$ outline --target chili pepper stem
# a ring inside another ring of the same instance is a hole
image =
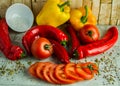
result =
[[[61,43],[59,43],[63,46],[66,46],[67,44],[67,42],[65,41],[61,41]]]
[[[23,52],[20,57],[23,58],[26,56],[25,52],[24,54]]]
[[[65,6],[70,4],[69,1],[70,0],[65,1],[63,4],[60,5],[59,3],[58,6],[60,8],[61,12],[64,12],[64,8]]]
[[[87,22],[88,16],[88,6],[86,4],[85,9],[85,16],[82,16],[80,19],[80,20],[83,24]]]
[[[76,50],[74,51],[72,56],[74,57],[72,58],[78,59],[79,55],[77,51]]]

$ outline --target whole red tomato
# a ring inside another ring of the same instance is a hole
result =
[[[50,57],[53,52],[53,48],[49,40],[43,37],[41,37],[39,38],[34,41],[33,42],[31,47],[31,51],[34,57],[35,57],[39,59],[44,59],[49,57],[49,55]]]
[[[86,44],[89,43],[93,42],[99,39],[100,35],[98,28],[94,25],[88,24],[84,26],[79,30],[79,37],[82,43]]]

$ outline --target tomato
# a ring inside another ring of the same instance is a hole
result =
[[[33,56],[39,59],[44,59],[49,57],[49,55],[50,57],[53,52],[53,48],[49,40],[43,37],[41,37],[33,41],[31,48],[31,53],[32,51]]]
[[[36,73],[39,78],[43,80],[45,80],[44,76],[43,75],[43,68],[51,63],[49,62],[43,62],[45,63],[40,62],[37,66],[36,69]]]
[[[70,78],[78,81],[85,80],[77,74],[75,69],[76,65],[75,63],[68,63],[67,65],[66,63],[65,69],[66,70],[64,70],[66,75]]]
[[[87,63],[81,63],[81,68],[86,72],[89,74],[93,74],[91,73],[97,74],[98,73],[98,69],[99,69],[97,65],[95,63],[89,62],[85,62]]]
[[[79,32],[79,37],[82,43],[86,44],[89,43],[93,42],[99,39],[100,35],[98,28],[94,25],[88,24],[84,26],[79,30],[78,34]]]
[[[55,82],[57,84],[62,84],[62,82],[56,78],[54,74],[55,70],[55,69],[57,65],[54,65],[54,66],[50,68],[49,72],[49,76],[51,80]]]
[[[55,68],[55,72],[53,73],[55,73],[55,77],[59,80],[64,84],[70,84],[76,82],[76,80],[70,79],[64,72],[65,64],[60,64]]]
[[[93,73],[90,74],[83,70],[82,67],[81,63],[77,63],[79,64],[76,64],[76,68],[75,69],[78,75],[84,79],[88,80],[93,78]]]
[[[34,77],[38,78],[37,74],[36,73],[36,68],[39,62],[37,62],[33,64],[29,67],[28,71],[30,74],[31,75]]]
[[[43,71],[43,76],[47,82],[54,83],[55,85],[55,83],[49,76],[49,74],[50,68],[54,66],[56,64],[52,64],[52,63],[48,65],[47,65],[44,67],[42,73]]]

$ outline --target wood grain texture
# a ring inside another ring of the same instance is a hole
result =
[[[97,0],[97,3],[96,0],[93,0],[92,5],[92,11],[95,16],[96,16],[97,22],[98,20],[100,7],[100,0]]]
[[[3,17],[5,16],[5,13],[7,9],[11,4],[11,0],[0,0],[0,16]]]
[[[36,17],[38,13],[39,13],[43,6],[46,0],[32,0],[31,4],[32,2],[32,9],[35,17]]]
[[[99,15],[99,19],[98,24],[107,24],[107,26],[110,22],[111,10],[111,4],[101,4],[100,12]]]
[[[96,16],[98,23],[98,24],[103,25],[120,25],[120,0],[71,0],[71,7],[78,8],[82,6],[88,5],[92,10],[93,14]],[[8,7],[13,4],[16,3],[23,3],[29,7],[30,7],[33,12],[35,17],[37,16],[39,12],[42,8],[46,0],[0,0],[0,16],[4,17],[5,15],[5,13]]]
[[[83,6],[87,5],[88,7],[92,8],[92,0],[83,0]]]
[[[120,25],[120,23],[118,23],[118,20],[120,20],[120,0],[113,0],[112,6],[111,19],[110,24],[115,25],[113,24],[117,24]]]
[[[108,4],[112,3],[112,0],[101,0],[101,3],[108,3]]]
[[[22,3],[26,5],[31,8],[31,0],[11,0],[12,4],[17,3]]]

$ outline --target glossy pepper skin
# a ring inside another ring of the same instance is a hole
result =
[[[22,48],[16,45],[13,45],[10,38],[8,28],[8,26],[5,19],[3,18],[1,19],[0,20],[0,49],[2,52],[6,57],[7,58],[11,60],[17,60],[23,58],[25,55]]]
[[[114,27],[109,28],[108,32],[106,34],[104,38],[103,36],[103,39],[97,41],[90,44],[88,44],[84,46],[79,46],[76,50],[76,52],[75,50],[73,56],[79,59],[81,59],[89,56],[93,56],[104,52],[112,47],[116,42],[118,38],[118,32],[117,27],[112,26]]]
[[[70,62],[68,53],[66,49],[58,42],[54,40],[50,39],[48,40],[52,43],[53,47],[53,53],[56,57],[56,58],[62,62],[63,63],[69,63]]]
[[[96,17],[93,15],[91,9],[87,6],[83,7],[81,7],[76,9],[72,9],[70,13],[70,22],[72,26],[73,26],[76,31],[77,31],[85,25],[88,24],[96,25],[97,23]]]
[[[71,45],[72,43],[70,50],[70,56],[72,56],[73,52],[80,46],[80,42],[76,34],[77,34],[77,33],[74,28],[70,25],[68,25],[66,29],[69,35],[70,35],[70,40],[71,38],[70,43]]]
[[[34,40],[40,37],[52,38],[53,39],[59,42],[61,45],[66,46],[67,45],[68,37],[64,32],[57,28],[50,25],[38,25],[40,26],[35,26],[31,28],[31,29],[26,32],[22,39],[22,43],[26,50],[29,55],[31,55],[31,46]]]
[[[41,11],[39,13],[36,18],[36,21],[38,25],[51,25],[55,27],[57,27],[63,24],[67,21],[69,20],[70,16],[70,10],[69,1],[65,1],[67,2],[60,0],[47,0]]]

